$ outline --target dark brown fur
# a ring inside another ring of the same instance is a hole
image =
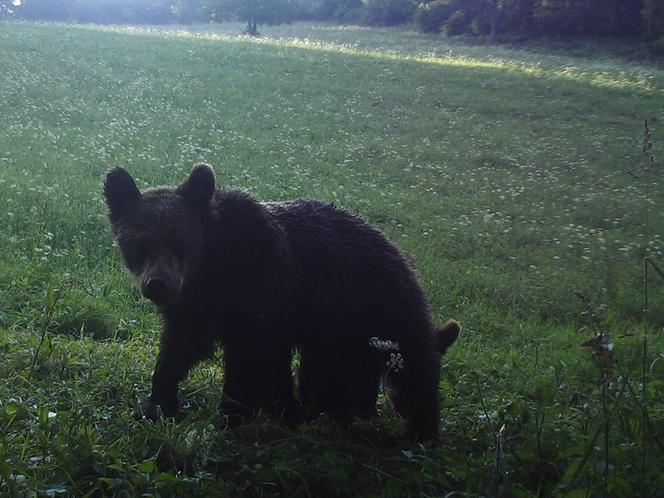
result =
[[[215,189],[213,170],[208,165],[197,165],[185,183],[175,188],[155,188],[140,194],[131,176],[119,167],[108,171],[104,189],[114,238],[126,264],[144,295],[156,303],[164,324],[160,351],[153,377],[152,392],[144,409],[146,416],[155,417],[159,406],[168,415],[177,409],[177,385],[197,362],[211,354],[217,342],[223,346],[225,367],[223,411],[228,414],[252,417],[259,409],[278,408],[288,419],[297,420],[300,401],[310,415],[329,411],[345,418],[373,414],[384,364],[379,352],[368,343],[372,336],[397,342],[405,364],[402,370],[389,376],[389,390],[399,412],[406,417],[415,436],[435,437],[439,424],[438,388],[440,356],[458,337],[459,326],[454,321],[437,331],[433,325],[426,299],[406,258],[380,231],[333,205],[305,199],[281,203],[261,203],[242,191]],[[300,351],[299,396],[295,396],[291,370],[291,357],[295,347]]]

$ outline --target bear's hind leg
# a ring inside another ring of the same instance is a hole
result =
[[[313,420],[323,413],[327,413],[339,419],[350,419],[351,413],[348,395],[344,379],[339,374],[338,370],[344,367],[328,351],[324,351],[320,348],[300,348],[300,367],[298,373],[298,385],[299,397],[305,411],[306,419]]]
[[[342,348],[332,345],[326,348],[301,348],[300,370],[298,374],[300,398],[310,418],[314,418],[323,412],[327,413],[344,422],[349,422],[354,417],[368,418],[374,415],[380,383],[380,358],[377,352],[366,345],[357,345],[353,348]]]
[[[367,344],[358,345],[354,350],[353,360],[349,363],[347,373],[347,381],[349,388],[349,394],[353,411],[353,415],[363,418],[370,418],[376,415],[376,404],[381,383],[381,356],[377,350]]]

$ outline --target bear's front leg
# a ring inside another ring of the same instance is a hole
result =
[[[212,344],[206,345],[194,341],[195,336],[188,331],[179,329],[171,325],[166,325],[162,334],[159,354],[152,379],[152,388],[151,393],[146,401],[142,403],[138,414],[139,418],[146,418],[155,421],[159,416],[159,409],[165,416],[173,416],[178,408],[178,383],[183,380],[194,365],[212,351]]]

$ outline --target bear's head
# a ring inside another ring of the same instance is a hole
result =
[[[176,187],[159,187],[140,192],[132,176],[124,169],[117,167],[110,169],[106,175],[104,190],[113,237],[127,269],[133,276],[141,294],[159,306],[166,306],[177,301],[183,287],[199,268],[204,244],[204,227],[210,211],[210,203],[215,191],[215,179],[213,170],[209,165],[199,164],[194,167],[186,181]]]

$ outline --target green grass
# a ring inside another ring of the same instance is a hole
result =
[[[647,254],[664,267],[661,152],[664,141],[664,71],[653,64],[631,62],[599,52],[593,57],[470,45],[400,30],[302,25],[274,28],[262,40],[238,36],[238,26],[159,30],[0,23],[0,289],[0,495],[242,496],[457,496],[662,496],[664,449],[664,280],[651,280],[645,399],[642,381],[642,258]],[[439,444],[417,445],[402,437],[403,425],[381,397],[382,418],[342,428],[325,418],[291,432],[267,419],[230,431],[215,412],[224,375],[219,361],[202,364],[183,385],[184,409],[175,421],[137,422],[131,414],[147,391],[158,343],[158,322],[152,310],[131,287],[111,244],[100,191],[104,171],[113,163],[127,167],[143,186],[180,182],[196,160],[214,164],[220,184],[243,187],[266,201],[308,196],[335,202],[383,228],[414,260],[438,321],[455,317],[463,323],[462,336],[442,362],[443,430]],[[656,160],[647,203],[643,121],[649,118]],[[613,345],[580,346],[601,331]]]

